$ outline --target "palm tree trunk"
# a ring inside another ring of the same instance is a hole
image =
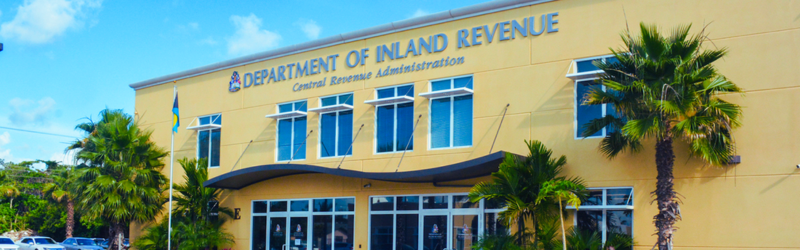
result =
[[[561,198],[559,196],[559,213],[561,225],[562,236],[563,250],[567,250],[566,244],[566,240],[564,224],[563,215]]]
[[[671,249],[673,234],[675,230],[674,223],[680,218],[680,214],[673,181],[674,179],[673,172],[675,156],[673,150],[673,143],[672,138],[666,137],[659,140],[656,144],[656,154],[657,180],[655,194],[659,212],[654,218],[654,222],[657,230],[658,239],[657,244],[660,250],[667,250]]]
[[[525,246],[526,239],[524,229],[525,231],[525,217],[523,216],[519,216],[517,224],[519,237],[518,240],[518,245],[523,246]]]
[[[111,240],[109,243],[108,248],[109,250],[114,249],[118,249],[118,243],[120,240],[118,239],[121,235],[123,233],[122,224],[120,223],[112,223],[112,235]]]
[[[66,226],[65,224],[66,230],[66,238],[71,238],[73,233],[74,225],[74,214],[75,216],[74,207],[74,203],[72,199],[68,199],[67,202],[67,211]]]

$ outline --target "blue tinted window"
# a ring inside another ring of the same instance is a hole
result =
[[[291,144],[292,146],[292,119],[284,119],[278,121],[278,160],[281,161],[289,160],[291,157],[292,149]]]
[[[337,97],[328,97],[326,98],[321,98],[321,106],[327,106],[336,105],[337,103]]]
[[[599,85],[595,84],[593,80],[589,80],[587,81],[581,81],[577,82],[576,87],[576,91],[577,105],[576,109],[577,123],[576,137],[583,137],[584,125],[590,122],[591,120],[601,118],[602,116],[602,105],[584,105],[585,97],[593,88],[599,88]],[[597,133],[590,135],[593,136],[601,136],[603,131],[598,131]]]
[[[431,91],[438,91],[442,90],[451,89],[451,80],[449,79],[447,80],[443,80],[431,82]]]
[[[465,77],[454,79],[454,88],[460,88],[465,87],[471,89],[473,89],[473,79],[470,75],[469,77]]]
[[[594,60],[589,60],[579,61],[575,64],[577,64],[578,73],[586,72],[591,71],[595,71],[600,69],[593,65],[593,61],[599,60],[601,59],[596,59]]]
[[[451,98],[443,98],[431,100],[431,122],[430,120],[431,128],[431,147],[434,148],[450,147],[450,132]]]
[[[352,150],[349,146],[352,144],[353,124],[353,111],[343,111],[339,112],[338,123],[339,133],[337,144],[337,156],[348,155],[352,155]]]
[[[306,128],[307,124],[306,117],[300,117],[298,118],[294,118],[294,144],[292,150],[294,155],[293,159],[297,160],[301,159],[305,159],[306,143],[305,144],[306,134]]]
[[[207,117],[200,117],[199,120],[199,124],[202,125],[210,124],[210,116],[205,116]]]
[[[221,115],[216,115],[211,117],[211,122],[214,124],[221,125],[222,120]]]
[[[619,60],[617,58],[612,56],[613,57],[610,57],[606,58],[606,63],[611,64],[615,63],[619,63]]]
[[[211,167],[216,167],[220,165],[220,140],[221,130],[217,129],[218,130],[212,130],[211,133],[210,157],[210,163],[209,161]]]
[[[329,157],[335,155],[336,139],[336,113],[321,114],[321,125],[320,132],[321,130],[320,149],[320,157]]]
[[[453,98],[453,147],[464,146],[472,146],[472,140],[473,106],[473,95],[467,95],[465,96],[458,96]]]
[[[198,158],[208,158],[209,154],[209,148],[210,132],[209,130],[205,130],[203,131],[199,131],[198,134]]]
[[[307,110],[307,102],[305,101],[299,101],[294,104],[294,110],[306,112]]]
[[[403,96],[403,95],[407,96],[414,97],[414,86],[412,85],[407,85],[409,86],[405,86],[397,87],[397,95],[399,96]]]
[[[290,204],[290,211],[309,211],[309,204],[310,204],[308,200],[299,200],[295,201],[291,201]]]
[[[383,89],[377,90],[377,94],[379,99],[381,98],[385,98],[394,97],[395,95],[395,88],[390,88],[386,89]]]
[[[413,136],[414,117],[413,110],[413,103],[409,103],[397,104],[397,134],[396,151],[413,150],[413,139],[410,138]]]
[[[278,106],[279,108],[279,113],[283,113],[293,111],[293,104],[289,103],[291,104],[283,104]]]
[[[343,94],[345,95],[341,95],[337,98],[339,98],[338,103],[340,104],[344,104],[353,105],[353,94]]]
[[[377,115],[376,150],[378,152],[389,152],[394,151],[393,145],[394,139],[394,121],[395,105],[389,105],[387,106],[382,106],[378,107],[376,111]]]

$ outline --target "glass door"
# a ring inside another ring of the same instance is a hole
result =
[[[451,214],[452,230],[453,233],[452,238],[452,250],[471,250],[473,245],[478,239],[479,221],[479,214],[470,214],[466,213],[464,214]]]
[[[423,248],[426,250],[443,250],[448,249],[447,245],[449,237],[449,231],[448,214],[443,214],[439,215],[423,215]]]
[[[301,217],[290,217],[291,232],[289,235],[289,250],[308,250],[308,224],[309,220],[307,216]]]
[[[269,250],[285,250],[287,241],[287,217],[271,217],[269,220],[268,234],[269,242]]]

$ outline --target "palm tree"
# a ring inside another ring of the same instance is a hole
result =
[[[96,122],[89,117],[85,118],[87,122],[76,125],[75,130],[81,131],[85,133],[86,137],[77,140],[71,143],[64,151],[77,150],[76,156],[83,152],[96,152],[96,148],[90,138],[91,137],[97,134],[97,128],[111,121],[118,119],[122,119],[127,116],[122,110],[116,109],[104,109],[99,113],[100,117],[100,120]],[[84,162],[84,165],[102,165],[101,159],[92,159],[94,162]],[[77,165],[77,161],[85,161],[85,159],[81,159],[78,157],[75,158]]]
[[[66,230],[65,228],[66,233],[65,238],[70,238],[72,235],[75,223],[74,216],[75,218],[74,202],[76,195],[75,190],[79,182],[76,180],[73,168],[68,166],[59,166],[53,170],[50,176],[54,181],[45,184],[42,191],[47,195],[51,196],[55,201],[66,203],[67,216],[65,224]]]
[[[593,120],[585,126],[584,136],[588,136],[606,128],[610,132],[600,143],[600,151],[612,158],[625,151],[638,152],[642,147],[642,140],[655,139],[657,179],[655,194],[659,213],[654,217],[659,249],[670,249],[675,229],[673,224],[681,218],[677,195],[673,187],[673,169],[675,157],[673,143],[677,140],[687,144],[691,157],[698,157],[707,163],[719,166],[726,165],[735,151],[732,130],[740,126],[741,107],[718,98],[720,94],[741,93],[741,89],[718,73],[712,64],[727,54],[727,49],[705,49],[704,42],[707,38],[703,32],[694,36],[689,36],[690,26],[677,27],[667,37],[660,33],[656,27],[640,24],[641,36],[634,37],[628,31],[621,36],[626,48],[619,51],[611,49],[617,62],[612,61],[594,63],[604,72],[599,81],[608,91],[597,88],[587,93],[585,105],[608,104],[613,106],[613,112],[607,116]]]
[[[175,184],[174,188],[177,194],[174,198],[176,205],[173,211],[173,248],[180,249],[203,249],[233,243],[233,236],[222,229],[222,225],[227,221],[221,217],[213,219],[221,214],[229,218],[233,217],[233,211],[226,207],[217,207],[222,191],[221,189],[204,187],[203,182],[208,181],[208,163],[206,157],[198,160],[184,158],[179,161],[185,173],[184,178],[187,182],[180,184]],[[165,249],[167,244],[165,217],[162,222],[149,228],[143,238],[144,242],[138,243],[144,249]]]
[[[567,179],[560,176],[566,163],[566,157],[562,155],[558,158],[552,158],[552,151],[548,149],[539,141],[526,141],[529,153],[526,157],[521,158],[509,153],[505,157],[504,161],[500,164],[498,172],[492,173],[492,182],[480,182],[470,190],[469,197],[472,202],[476,202],[482,199],[491,200],[500,200],[506,203],[506,210],[498,214],[499,218],[504,224],[509,225],[516,223],[520,235],[518,239],[519,245],[525,245],[527,239],[525,227],[525,221],[529,219],[533,222],[534,231],[539,231],[539,217],[554,215],[557,204],[549,201],[536,203],[543,184],[553,180],[563,180]],[[533,237],[536,245],[539,237]]]
[[[142,131],[132,117],[117,110],[104,110],[100,115],[115,114],[111,116],[104,116],[103,122],[97,124],[94,131],[88,135],[85,145],[91,145],[92,148],[84,146],[77,154],[77,158],[89,165],[77,172],[77,178],[85,184],[78,186],[79,199],[77,203],[90,219],[101,218],[110,224],[114,233],[109,247],[113,249],[124,228],[132,222],[146,223],[154,220],[163,207],[165,199],[163,194],[168,180],[161,172],[164,165],[161,159],[169,154],[150,140],[152,131]]]
[[[10,198],[10,208],[13,209],[13,202],[16,197],[20,195],[20,191],[18,187],[12,181],[11,183],[7,182],[7,171],[0,171],[0,195],[6,198]],[[13,230],[13,226],[14,222],[12,220],[9,230]]]
[[[544,183],[537,198],[537,204],[548,199],[554,199],[558,201],[560,222],[561,226],[563,249],[567,250],[566,234],[564,226],[563,213],[563,205],[569,205],[573,206],[577,209],[580,207],[582,194],[586,189],[579,178],[575,178],[570,180],[553,180]],[[564,200],[566,204],[562,204],[562,200]]]

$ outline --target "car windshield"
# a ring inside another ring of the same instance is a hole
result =
[[[94,241],[89,239],[77,239],[77,244],[81,246],[92,246],[96,245]]]
[[[36,238],[34,239],[36,244],[56,244],[52,239],[48,238]]]
[[[11,239],[7,238],[0,238],[0,244],[14,244],[14,243]]]

